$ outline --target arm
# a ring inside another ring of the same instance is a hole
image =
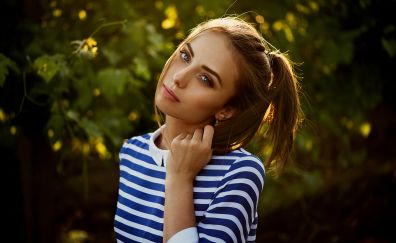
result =
[[[234,162],[220,183],[218,189],[215,193],[212,201],[206,211],[203,217],[197,225],[197,229],[199,236],[199,242],[207,240],[213,242],[252,242],[255,240],[257,221],[257,205],[264,183],[264,168],[260,160],[253,156],[245,156]]]
[[[203,129],[198,129],[191,135],[181,134],[172,141],[170,152],[167,165],[167,172],[165,182],[165,194],[164,217],[164,242],[166,242],[176,233],[184,229],[196,226],[193,199],[193,181],[195,177],[199,172],[208,162],[212,156],[211,145],[214,131],[212,126],[207,126]]]

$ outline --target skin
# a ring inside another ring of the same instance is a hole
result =
[[[212,153],[211,147],[214,129],[211,125],[214,119],[222,120],[230,118],[235,112],[232,107],[226,106],[227,102],[236,92],[235,88],[238,75],[236,57],[228,40],[222,33],[207,31],[201,34],[187,45],[183,46],[170,65],[162,80],[165,86],[159,85],[156,93],[155,102],[157,106],[165,115],[165,125],[162,129],[161,135],[156,142],[160,148],[170,150],[166,168],[165,191],[164,220],[164,242],[168,241],[174,234],[184,229],[196,226],[195,214],[193,200],[193,182],[195,177],[210,160]],[[218,78],[207,69],[208,68],[218,74]]]

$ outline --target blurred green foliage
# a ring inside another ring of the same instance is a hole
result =
[[[391,90],[395,87],[391,80],[396,48],[395,27],[391,11],[395,1],[377,2],[370,0],[343,1],[339,0],[326,1],[322,0],[242,1],[238,2],[219,0],[197,1],[87,1],[65,0],[42,2],[33,8],[26,2],[19,2],[20,7],[11,1],[4,2],[9,9],[23,8],[14,30],[4,24],[5,32],[15,35],[0,40],[0,126],[1,146],[9,148],[18,146],[17,134],[44,137],[56,156],[58,172],[65,173],[64,168],[71,165],[84,167],[83,162],[100,160],[115,163],[123,140],[134,135],[154,130],[156,125],[153,109],[153,98],[157,79],[167,58],[192,27],[206,19],[233,14],[252,22],[268,41],[283,52],[287,52],[296,65],[297,74],[301,76],[303,109],[305,113],[305,120],[296,141],[294,161],[279,178],[268,176],[260,207],[263,223],[261,239],[283,242],[290,240],[295,229],[276,229],[266,234],[265,218],[275,219],[281,215],[282,210],[310,206],[320,198],[327,198],[323,205],[331,205],[330,200],[337,200],[326,192],[335,190],[340,201],[354,190],[359,198],[365,191],[360,181],[394,174],[395,168],[389,145],[381,145],[384,139],[390,142],[394,133],[388,131],[394,120]],[[305,222],[316,221],[315,231],[311,235],[301,234],[296,242],[314,241],[325,231],[331,239],[322,242],[343,242],[341,235],[320,226],[324,219],[312,216]],[[265,138],[256,135],[248,149],[265,159],[270,150]],[[360,224],[349,225],[345,220],[363,220],[345,213],[339,213],[340,222],[347,224],[350,230],[357,229]],[[367,239],[389,239],[373,233]],[[300,231],[308,230],[306,224]],[[277,232],[277,236],[271,236],[271,232]]]

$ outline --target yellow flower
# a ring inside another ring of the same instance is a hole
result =
[[[255,19],[257,23],[261,24],[265,22],[264,19],[264,17],[260,15],[256,15]]]
[[[139,117],[138,113],[134,111],[131,111],[128,116],[128,119],[132,122],[136,121]]]
[[[162,21],[161,25],[163,29],[169,29],[175,26],[175,20],[171,19],[166,19]]]
[[[71,44],[75,46],[75,49],[73,53],[74,54],[88,58],[93,58],[97,55],[98,51],[97,41],[94,38],[90,37],[89,38],[82,40],[76,40],[71,42]]]
[[[282,21],[279,20],[273,23],[273,28],[275,31],[279,31],[283,29],[284,27],[284,25]]]
[[[53,16],[56,17],[60,17],[62,14],[62,10],[60,9],[57,9],[53,10]]]
[[[80,20],[83,21],[86,19],[87,15],[86,11],[84,10],[80,10],[78,15]]]
[[[310,8],[315,11],[318,11],[319,10],[319,6],[318,3],[311,1],[309,3]]]
[[[51,129],[49,129],[48,132],[48,137],[51,138],[54,136],[54,131]]]
[[[90,152],[90,145],[88,143],[84,143],[82,146],[82,151],[83,155],[87,156]]]
[[[92,47],[91,50],[92,53],[96,56],[97,55],[98,47]]]
[[[286,15],[286,19],[290,26],[296,26],[297,24],[297,19],[293,13],[292,12],[288,12]]]
[[[11,126],[10,129],[10,133],[13,135],[15,135],[17,131],[17,128],[15,126]]]
[[[98,143],[97,141],[96,147],[95,145],[96,150],[98,153],[100,158],[103,159],[107,158],[108,156],[108,152],[106,147],[100,140]]]
[[[52,148],[55,152],[60,150],[62,146],[62,141],[58,140],[53,144],[52,143]]]
[[[96,87],[93,91],[94,96],[96,96],[96,97],[100,95],[101,93],[99,89],[97,88]]]
[[[296,7],[297,11],[302,12],[300,13],[308,14],[310,11],[307,7],[303,5],[298,3],[297,5],[296,3]]]
[[[173,28],[176,24],[177,18],[178,20],[178,15],[177,10],[175,6],[176,5],[169,5],[165,10],[166,19],[163,20],[161,24],[162,28],[164,29],[168,29]]]
[[[198,14],[202,16],[205,14],[205,10],[203,6],[202,5],[198,5],[195,9]]]
[[[371,131],[371,124],[368,122],[363,122],[365,123],[361,124],[360,128],[360,132],[362,136],[366,138],[367,137],[368,137]]]
[[[168,18],[173,19],[177,19],[178,15],[177,10],[175,6],[176,5],[172,5],[168,6],[165,10],[165,14]]]
[[[3,110],[0,108],[0,122],[4,122],[6,120],[6,116]]]
[[[312,147],[313,147],[313,143],[312,140],[308,140],[310,139],[306,140],[304,145],[306,150],[311,151]]]
[[[85,42],[88,46],[90,48],[97,46],[97,44],[96,40],[91,37],[90,37],[86,39]]]
[[[84,242],[88,237],[88,235],[86,231],[80,230],[72,230],[68,232],[68,236],[71,241],[74,242]]]
[[[163,8],[163,4],[164,5],[162,1],[155,1],[155,8],[159,10]]]

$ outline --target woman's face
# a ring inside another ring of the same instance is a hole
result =
[[[199,125],[211,123],[214,117],[231,110],[225,107],[230,98],[236,93],[236,81],[238,76],[236,56],[230,42],[225,35],[217,32],[207,31],[202,33],[192,41],[184,44],[176,54],[157,89],[155,97],[155,102],[157,106],[165,115],[181,120],[190,125]]]

